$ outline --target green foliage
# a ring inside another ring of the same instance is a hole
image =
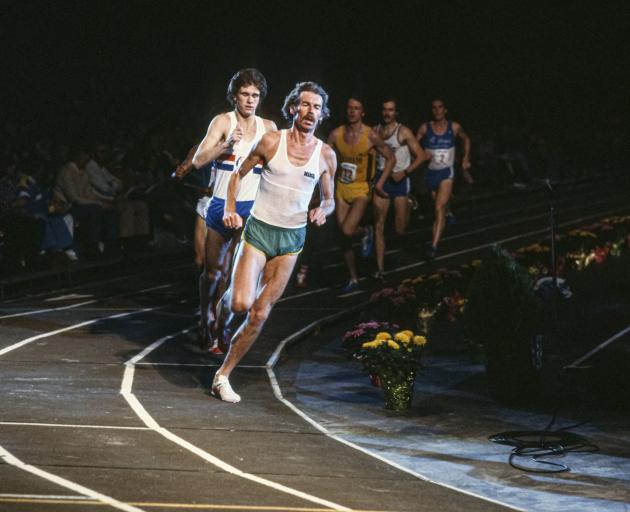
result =
[[[532,280],[526,269],[517,263],[513,257],[499,247],[494,247],[494,257],[486,261],[477,269],[470,283],[464,317],[466,333],[472,341],[490,348],[507,347],[511,344],[528,343],[540,323],[541,309],[539,301],[534,294]]]

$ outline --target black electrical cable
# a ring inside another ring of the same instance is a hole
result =
[[[553,431],[549,430],[513,431],[508,431],[492,435],[488,439],[493,442],[514,447],[509,456],[509,464],[516,469],[528,472],[539,473],[556,473],[570,471],[569,467],[565,464],[543,459],[551,457],[562,457],[569,453],[584,452],[595,452],[600,449],[581,435],[565,431],[569,426],[565,428]],[[540,467],[533,467],[517,462],[517,458],[528,458],[537,465],[551,466],[551,469]]]

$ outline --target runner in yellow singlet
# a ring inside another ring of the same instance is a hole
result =
[[[374,130],[363,123],[364,109],[362,100],[352,97],[347,102],[347,123],[334,129],[328,137],[328,144],[335,149],[338,159],[337,177],[335,194],[336,204],[336,218],[344,240],[344,258],[349,271],[350,279],[343,289],[346,294],[359,288],[355,257],[352,247],[352,239],[362,235],[362,253],[364,257],[369,256],[372,247],[373,229],[371,225],[365,227],[359,226],[370,200],[370,183],[373,173],[375,150],[384,157],[385,161],[383,173],[373,188],[376,194],[387,198],[383,185],[391,173],[395,163],[395,155]]]

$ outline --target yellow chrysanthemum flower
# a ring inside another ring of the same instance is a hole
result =
[[[478,267],[482,264],[482,260],[478,259],[476,259],[472,261],[471,264],[472,267]]]
[[[425,337],[423,336],[415,336],[414,335],[413,340],[414,345],[421,346],[422,346],[426,345],[427,341]]]
[[[412,332],[411,335],[405,333],[409,332],[411,331],[404,331],[402,332],[396,333],[395,337],[394,335],[394,340],[398,341],[406,345],[407,344],[411,341],[411,336],[413,336]]]
[[[395,350],[399,350],[400,349],[400,345],[394,341],[390,339],[386,341],[389,347]]]
[[[380,332],[376,335],[375,340],[386,340],[391,339],[391,334],[387,332]]]

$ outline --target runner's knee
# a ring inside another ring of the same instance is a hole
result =
[[[211,269],[206,269],[205,274],[205,278],[209,283],[213,283],[218,282],[221,277],[222,273],[220,269],[214,268],[209,268]]]
[[[270,313],[271,309],[271,305],[260,304],[256,304],[250,309],[248,317],[248,322],[252,325],[256,327],[262,327],[266,321]]]

